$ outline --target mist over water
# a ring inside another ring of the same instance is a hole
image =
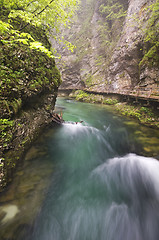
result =
[[[43,139],[39,144],[42,149],[45,146],[48,163],[53,163],[54,167],[50,177],[43,201],[36,215],[27,229],[15,231],[16,239],[33,240],[159,240],[159,162],[155,158],[149,157],[139,156],[140,149],[142,153],[142,147],[133,139],[131,134],[134,130],[125,126],[123,119],[111,113],[109,109],[95,105],[78,103],[59,99],[57,105],[57,111],[63,111],[63,117],[67,122],[53,130],[47,135]],[[81,121],[82,119],[83,123],[73,123]],[[44,154],[43,163],[46,158]]]

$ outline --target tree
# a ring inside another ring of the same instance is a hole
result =
[[[143,37],[144,42],[143,51],[143,55],[144,55],[140,63],[140,67],[145,64],[151,67],[152,66],[158,66],[159,62],[159,0],[156,0],[155,2],[144,9],[145,11],[145,15],[147,19],[146,25],[144,29],[142,27],[143,23],[141,20],[141,26],[140,28],[142,29],[144,38]]]
[[[26,31],[27,26],[30,25],[34,27],[39,27],[46,31],[48,35],[54,33],[55,38],[57,38],[57,33],[60,33],[60,25],[68,26],[71,18],[75,12],[78,4],[78,0],[20,0],[0,0],[1,15],[7,14],[6,18],[3,17],[0,23],[0,31],[8,33],[10,37],[5,41],[11,40],[10,41],[16,40],[14,41],[19,41],[25,44],[29,44],[33,48],[38,48],[43,51],[47,52],[47,54],[51,56],[52,55],[43,48],[45,48],[40,42],[35,42],[33,36]],[[72,47],[72,45],[66,42],[67,47],[68,46]]]

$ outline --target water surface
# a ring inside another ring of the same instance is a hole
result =
[[[26,155],[23,164],[19,167],[14,181],[5,193],[1,194],[0,199],[0,217],[1,221],[0,230],[0,239],[33,240],[132,240],[159,240],[159,163],[157,159],[159,155],[159,144],[158,131],[150,128],[144,127],[137,122],[121,117],[114,113],[113,109],[105,106],[82,103],[60,98],[57,102],[56,109],[57,112],[63,112],[63,117],[66,122],[61,126],[54,127],[46,131],[31,148]]]

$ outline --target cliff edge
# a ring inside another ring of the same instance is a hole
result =
[[[102,0],[98,1],[94,0],[86,1],[82,0],[81,6],[73,23],[69,31],[63,31],[63,34],[77,47],[73,53],[63,50],[62,46],[57,46],[59,52],[62,56],[59,66],[61,70],[63,82],[60,89],[79,89],[103,93],[114,93],[152,99],[159,102],[159,50],[158,35],[159,3],[155,0],[132,0],[126,1],[120,0],[108,1],[106,2]]]

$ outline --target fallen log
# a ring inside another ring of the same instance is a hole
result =
[[[52,116],[52,122],[56,122],[54,123],[60,124],[64,123],[64,121],[62,117],[62,112],[60,115],[56,113],[53,113]]]
[[[57,124],[61,124],[65,122],[63,119],[62,114],[61,112],[60,115],[56,113],[52,113],[54,114],[50,114],[51,118],[52,118],[52,122]],[[76,124],[81,123],[84,121],[80,121],[78,122],[72,122],[73,125],[73,123]]]

